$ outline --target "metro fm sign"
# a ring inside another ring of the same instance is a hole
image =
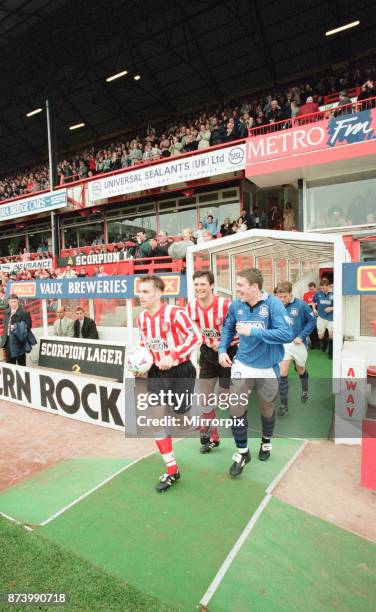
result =
[[[246,176],[251,177],[253,175],[280,171],[299,166],[325,163],[350,157],[367,155],[376,152],[376,108],[358,113],[344,114],[320,121],[285,129],[281,128],[277,131],[248,138],[246,148],[247,157],[246,164]],[[355,149],[350,145],[362,145]]]

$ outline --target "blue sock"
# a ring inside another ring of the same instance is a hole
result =
[[[282,404],[287,406],[288,400],[288,376],[280,376],[279,383],[279,389],[281,401]]]
[[[241,417],[233,417],[233,421],[231,427],[235,443],[238,450],[242,453],[246,453],[248,450],[248,423],[247,412]]]
[[[275,423],[275,412],[272,417],[266,417],[262,415],[261,414],[262,428],[262,434],[263,438],[265,438],[270,439],[273,435]]]
[[[309,375],[307,370],[305,370],[305,371],[300,377],[302,387],[302,391],[304,392],[308,392],[308,381]]]

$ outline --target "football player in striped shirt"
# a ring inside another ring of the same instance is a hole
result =
[[[165,286],[163,279],[155,275],[148,275],[143,277],[139,285],[138,294],[141,305],[144,309],[138,317],[138,325],[141,337],[141,346],[147,347],[153,355],[154,363],[149,370],[147,380],[147,390],[149,394],[157,394],[160,398],[168,393],[173,396],[172,404],[167,407],[177,413],[183,414],[191,408],[190,399],[194,391],[196,375],[196,370],[190,359],[191,353],[201,345],[201,335],[184,309],[161,302]],[[161,476],[156,487],[157,492],[164,492],[180,479],[180,474],[173,451],[172,438],[165,429],[157,425],[154,429],[156,443],[166,465],[166,473]],[[165,407],[162,401],[160,405],[149,408],[157,422],[165,415]]]
[[[219,387],[218,392],[223,398],[231,383],[231,369],[220,366],[218,358],[218,348],[221,338],[221,333],[230,303],[228,299],[214,295],[214,274],[209,270],[204,271],[196,271],[193,275],[195,298],[188,303],[188,313],[191,319],[201,331],[203,344],[201,345],[199,362],[200,370],[200,378],[199,393],[205,398],[212,397],[218,380]],[[209,453],[213,449],[219,446],[220,442],[217,427],[203,427],[200,431],[201,453]],[[205,405],[201,417],[206,423],[216,417],[215,408]],[[231,359],[235,356],[237,345],[236,339],[228,350]]]

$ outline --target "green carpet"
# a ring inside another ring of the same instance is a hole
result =
[[[224,578],[208,606],[209,612],[246,612],[253,610],[260,612],[287,612],[308,610],[312,612],[336,611],[341,612],[371,612],[375,611],[376,585],[376,545],[280,501],[272,498]]]
[[[168,493],[159,495],[153,490],[158,476],[163,470],[161,459],[155,455],[141,461],[40,530],[38,534],[55,542],[145,592],[184,610],[194,609],[203,593],[264,496],[266,488],[300,446],[299,442],[288,440],[276,440],[271,460],[265,464],[254,459],[238,480],[228,477],[228,470],[234,448],[231,440],[227,439],[216,452],[206,456],[199,455],[197,440],[186,440],[176,444],[176,453],[182,473],[182,480]],[[255,440],[250,446],[255,454],[260,442]]]
[[[0,595],[0,610],[23,612],[30,610],[49,612],[60,610],[67,612],[92,612],[96,611],[117,612],[167,612],[171,608],[137,590],[123,581],[109,574],[56,545],[26,531],[21,527],[0,518],[0,594],[10,593],[65,593],[69,601],[62,605],[35,604],[5,605],[4,600]]]
[[[26,524],[35,525],[39,524],[125,466],[133,460],[124,458],[106,459],[91,457],[84,457],[65,461],[42,471],[26,480],[7,489],[0,494],[0,511]]]

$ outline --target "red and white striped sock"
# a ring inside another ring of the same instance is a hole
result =
[[[170,475],[175,474],[178,470],[178,469],[172,445],[172,439],[170,435],[166,437],[159,437],[155,440],[158,448],[165,463],[166,464],[167,472]]]
[[[211,434],[210,435],[210,439],[214,441],[218,441],[219,439],[218,429],[215,427],[205,427],[206,432]],[[215,417],[216,419],[216,413],[214,408],[209,412],[202,413],[201,417],[202,419],[206,419],[212,421]]]

